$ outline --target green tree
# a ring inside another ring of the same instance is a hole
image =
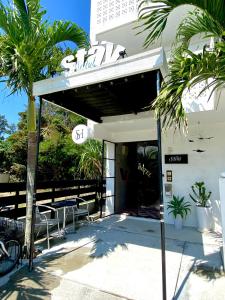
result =
[[[83,47],[87,46],[87,37],[84,31],[75,24],[68,21],[55,21],[52,25],[42,17],[47,13],[41,7],[40,0],[13,0],[11,5],[4,5],[0,0],[0,28],[1,32],[0,39],[0,74],[6,81],[6,83],[12,93],[17,93],[24,90],[28,98],[28,112],[27,116],[28,142],[27,173],[27,193],[26,216],[25,244],[29,253],[31,241],[31,229],[35,174],[36,158],[36,152],[35,148],[37,135],[36,134],[36,122],[35,99],[32,94],[33,82],[47,77],[51,71],[51,61],[54,53],[53,52],[59,43],[68,40],[73,42],[77,45]]]
[[[6,136],[7,135],[8,135],[14,132],[16,128],[16,126],[14,124],[10,125],[4,115],[0,115],[0,140],[4,140]]]
[[[187,5],[191,8],[186,14],[183,21],[179,25],[176,36],[176,45],[178,45],[175,49],[169,64],[169,74],[167,80],[163,85],[162,90],[152,106],[155,110],[158,116],[162,117],[164,126],[170,126],[175,123],[178,127],[186,123],[186,118],[181,101],[181,98],[184,91],[199,82],[213,78],[213,80],[210,84],[215,89],[224,84],[225,80],[224,70],[225,46],[224,40],[225,24],[225,2],[222,0],[173,0],[151,1],[156,4],[155,8],[151,7],[147,0],[139,0],[140,27],[142,28],[141,32],[147,32],[147,36],[144,45],[148,46],[160,37],[166,27],[168,19],[171,13],[179,7]],[[217,42],[215,45],[205,46],[200,54],[196,54],[190,51],[189,47],[192,37],[197,35],[201,38],[214,38]]]
[[[78,145],[73,142],[71,133],[74,127],[79,124],[86,124],[87,120],[80,116],[58,107],[48,102],[44,102],[42,115],[41,136],[38,173],[40,180],[71,180],[76,178],[95,179],[100,177],[101,173],[101,143],[91,139],[82,145]]]
[[[71,180],[80,178],[85,179],[97,179],[101,174],[101,143],[91,140],[82,145],[78,145],[73,142],[71,133],[74,127],[79,124],[86,124],[86,119],[80,116],[56,106],[50,103],[43,101],[42,112],[41,127],[40,146],[37,179],[38,181],[61,180]],[[26,177],[27,142],[27,112],[21,112],[19,115],[18,129],[5,140],[0,141],[0,167],[1,171],[10,171],[10,181],[14,182],[21,181],[25,181]]]
[[[42,115],[41,136],[38,173],[40,180],[71,180],[76,178],[95,179],[100,177],[101,173],[101,143],[91,139],[82,145],[78,145],[73,142],[71,134],[74,127],[79,124],[86,124],[86,119],[73,113],[57,107],[51,103],[44,102]]]
[[[86,123],[85,119],[75,114],[55,106],[49,103],[44,102],[42,115],[41,136],[38,173],[40,180],[63,180],[74,179],[75,175],[77,171],[81,148],[79,145],[74,144],[71,134],[73,129],[77,124]]]
[[[19,181],[25,181],[26,179],[26,175],[27,153],[27,144],[28,140],[27,129],[27,112],[20,112],[19,115],[19,121],[17,125],[18,129],[17,131],[16,131],[7,138],[6,143],[9,145],[8,148],[7,154],[10,165],[9,169],[10,171],[10,181],[16,182]]]
[[[7,141],[3,140],[0,139],[0,173],[4,173],[8,171],[9,171],[10,167],[10,161],[9,154],[8,156],[10,146],[8,142],[7,144]]]
[[[3,140],[0,140],[0,168],[5,172],[10,172],[10,181],[25,181],[26,177],[26,171],[27,149],[27,135],[26,112],[18,113],[20,118],[18,124],[17,129]]]

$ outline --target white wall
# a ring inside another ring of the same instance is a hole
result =
[[[116,0],[91,0],[91,24],[90,31],[91,41],[95,40],[97,34],[102,32],[107,31],[122,25],[135,21],[138,17],[137,8],[137,4],[138,0],[124,0],[120,1]]]
[[[225,169],[225,140],[224,136],[225,128],[225,122],[215,122],[223,119],[220,112],[211,111],[211,112],[192,113],[189,125],[188,134],[176,131],[175,134],[173,129],[162,134],[162,149],[163,173],[166,174],[166,170],[173,170],[173,193],[176,195],[185,196],[186,200],[193,204],[191,215],[186,218],[185,226],[196,226],[197,222],[195,206],[191,201],[189,194],[191,191],[191,186],[197,181],[204,181],[208,189],[212,192],[211,199],[213,218],[213,228],[217,231],[221,231],[220,201],[219,198],[219,176]],[[144,114],[142,123],[137,115],[133,115],[133,123],[131,116],[123,118],[123,121],[119,120],[120,117],[108,119],[112,122],[105,120],[106,123],[96,124],[98,129],[96,132],[98,136],[101,130],[102,138],[118,142],[126,142],[146,140],[153,140],[157,139],[156,125],[156,121],[151,114]],[[188,154],[188,164],[164,164],[164,154]],[[166,212],[165,219],[167,223],[173,223],[173,217]],[[164,192],[165,209],[170,198],[166,197]],[[199,140],[198,137],[214,137],[210,139]],[[202,153],[198,153],[194,151],[198,149],[206,150]],[[195,140],[192,143],[187,140]],[[166,179],[164,176],[164,183],[166,183]],[[146,126],[145,131],[142,127]],[[149,119],[148,123],[145,118]]]
[[[168,170],[173,170],[173,194],[183,196],[192,202],[193,206],[191,215],[185,220],[185,225],[192,226],[196,226],[196,217],[195,206],[190,199],[189,194],[191,191],[191,185],[197,181],[204,181],[208,190],[212,191],[211,199],[213,218],[213,228],[217,231],[221,231],[221,218],[220,211],[219,188],[219,178],[220,174],[225,168],[225,140],[224,136],[225,128],[225,123],[212,123],[210,121],[201,125],[190,126],[188,135],[186,136],[178,132],[174,134],[172,130],[163,135],[162,149],[163,151],[163,162],[165,154],[188,154],[188,164],[163,164],[163,170],[164,174]],[[173,223],[172,215],[165,214],[165,219],[167,223]],[[199,134],[203,137],[213,137],[211,140],[198,140]],[[202,153],[195,152],[196,149],[207,150]],[[164,195],[165,205],[170,199]],[[193,143],[189,143],[188,139],[194,139]],[[164,183],[166,182],[166,178],[164,176]]]
[[[136,114],[131,114],[108,117],[102,118],[104,123],[97,124],[89,121],[88,125],[91,129],[93,133],[93,137],[97,139],[101,140],[105,139],[116,143],[125,142],[145,141],[150,140],[157,140],[156,120],[154,118],[154,113],[148,111]]]
[[[219,182],[220,192],[221,206],[221,210],[224,211],[225,209],[225,173],[223,172],[220,177]],[[223,251],[222,253],[223,263],[224,269],[225,267],[225,217],[223,213],[221,216],[222,225],[223,241]]]

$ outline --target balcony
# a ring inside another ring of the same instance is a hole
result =
[[[163,47],[168,57],[170,57],[171,47],[175,40],[177,28],[184,18],[188,11],[193,11],[194,7],[190,5],[182,5],[173,11],[169,16],[166,28],[160,38],[146,49],[143,46],[146,37],[148,32],[137,35],[139,30],[134,28],[141,23],[137,23],[138,17],[138,6],[139,0],[91,0],[91,27],[90,29],[91,41],[108,41],[122,45],[126,48],[128,56],[136,54],[159,47]],[[202,48],[209,40],[203,40],[199,42],[200,37],[196,36],[192,41],[192,50],[197,51],[202,50]],[[159,3],[154,3],[150,0],[148,0],[148,6],[153,10],[157,10],[161,8],[163,4]]]
[[[91,42],[96,40],[101,41],[105,40],[110,41],[116,44],[120,44],[126,47],[128,55],[133,55],[147,50],[143,48],[143,44],[145,35],[136,35],[138,31],[134,29],[135,25],[138,18],[138,0],[91,0],[91,28],[90,32],[91,38]],[[160,46],[160,42],[149,48],[150,49],[155,48]],[[149,1],[150,6],[155,6],[150,0]]]
[[[137,10],[138,0],[91,0],[91,29],[92,33],[96,35],[119,26],[132,22],[136,20],[138,16]]]
[[[143,48],[143,45],[147,32],[143,34],[137,35],[138,29],[133,28],[138,25],[137,21],[138,17],[138,0],[92,0],[91,3],[91,30],[90,28],[91,41],[104,41],[104,40],[112,42],[116,44],[120,44],[126,47],[128,56],[136,54],[147,50]],[[159,39],[155,44],[150,46],[148,50],[162,46],[166,48],[166,50],[170,48],[172,41],[174,41],[176,29],[184,14],[184,9],[182,6],[182,10],[178,10],[170,19],[168,28],[163,36],[163,39]],[[153,3],[149,0],[148,6],[154,9],[159,9],[161,5]]]

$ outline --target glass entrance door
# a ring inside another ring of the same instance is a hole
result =
[[[158,147],[156,141],[149,141],[147,142],[141,142],[137,143],[137,162],[136,166],[137,176],[137,200],[138,214],[139,216],[152,218],[159,219],[159,210],[160,206],[159,199],[159,187],[158,164]]]
[[[158,150],[157,141],[147,141],[145,142],[136,142],[122,143],[118,145],[117,150],[118,161],[117,162],[117,190],[116,211],[125,213],[132,216],[137,216],[158,219],[159,217],[159,210],[160,206],[159,201],[159,186],[158,163]]]

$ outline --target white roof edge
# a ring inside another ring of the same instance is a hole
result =
[[[103,124],[112,123],[116,122],[121,121],[121,122],[133,120],[137,120],[141,119],[141,120],[145,119],[154,118],[154,112],[150,110],[142,112],[138,112],[137,114],[125,114],[121,115],[111,116],[102,117],[102,123],[99,124]]]
[[[69,76],[60,76],[53,78],[51,78],[36,82],[33,85],[33,96],[39,96],[52,93],[93,84],[116,79],[149,71],[158,69],[159,68],[164,78],[167,74],[167,63],[164,51],[162,47],[152,50],[148,51],[119,60],[114,63],[102,65],[99,67],[83,71],[76,72]]]

